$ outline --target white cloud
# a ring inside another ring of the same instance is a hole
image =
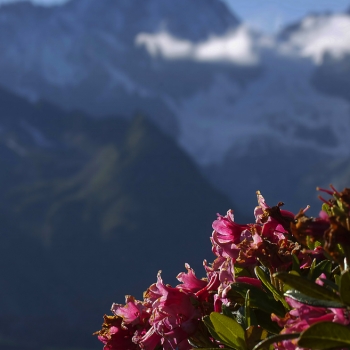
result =
[[[218,61],[222,60],[231,61],[240,64],[245,65],[257,64],[258,58],[254,48],[253,40],[250,33],[245,27],[241,27],[235,32],[222,37],[213,37],[203,43],[196,45],[195,52],[195,59],[203,61]]]
[[[254,45],[252,36],[248,29],[242,26],[235,31],[220,37],[216,36],[212,36],[208,40],[198,43],[194,43],[190,41],[177,38],[166,32],[162,32],[154,34],[144,33],[138,34],[135,40],[135,44],[141,46],[145,46],[150,55],[155,56],[161,56],[167,59],[190,59],[196,61],[204,61],[208,62],[223,61],[231,62],[242,65],[255,65],[259,60]]]
[[[177,59],[193,57],[193,45],[190,41],[177,39],[166,32],[155,33],[157,34],[142,33],[138,34],[135,40],[136,45],[142,46],[144,45],[151,56],[162,56],[168,59]]]
[[[288,43],[289,49],[295,51],[301,56],[310,58],[317,64],[321,64],[326,53],[337,59],[341,58],[346,54],[350,54],[350,16],[339,14],[339,15],[310,17],[306,17],[301,23],[301,27],[299,30],[292,34]]]

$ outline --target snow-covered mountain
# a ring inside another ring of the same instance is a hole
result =
[[[273,201],[283,200],[297,206],[295,197],[303,194],[303,177],[321,162],[350,157],[350,101],[348,75],[350,68],[350,14],[333,14],[311,15],[288,27],[274,38],[251,31],[232,14],[220,0],[143,0],[73,0],[62,6],[43,8],[24,3],[2,6],[0,12],[0,84],[30,99],[44,98],[67,109],[80,108],[96,116],[114,113],[128,117],[138,111],[143,111],[164,130],[173,136],[184,149],[193,157],[210,180],[244,207],[251,201],[244,199],[243,190],[250,195],[254,204],[254,190],[265,190]],[[277,189],[282,197],[276,197]],[[298,189],[291,192],[291,186]]]
[[[164,129],[175,134],[177,121],[164,98],[159,94],[165,90],[174,90],[178,94],[188,94],[188,90],[194,90],[195,83],[188,77],[189,84],[178,82],[179,74],[184,77],[187,67],[174,68],[168,62],[156,62],[148,54],[144,48],[136,43],[138,35],[142,33],[158,33],[162,31],[168,32],[178,38],[185,38],[193,42],[204,40],[211,34],[221,35],[230,29],[237,27],[238,21],[219,0],[169,1],[148,0],[144,1],[82,0],[73,0],[65,5],[51,8],[35,6],[28,3],[18,3],[0,7],[0,84],[33,100],[44,98],[56,103],[68,109],[76,108],[83,109],[95,115],[119,113],[128,116],[138,111],[142,111],[157,119]],[[202,79],[210,79],[207,73]],[[183,85],[188,85],[187,89],[182,89]]]

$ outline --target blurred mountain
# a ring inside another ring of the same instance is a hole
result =
[[[108,114],[118,115],[128,120],[136,112],[141,112],[175,140],[195,161],[209,181],[248,213],[255,204],[255,191],[261,189],[271,204],[283,200],[293,211],[310,201],[303,194],[303,176],[326,161],[350,156],[350,106],[347,77],[350,51],[350,17],[348,13],[310,15],[289,26],[273,37],[251,31],[219,0],[174,1],[138,0],[114,1],[72,0],[63,6],[41,7],[24,2],[0,6],[0,85],[34,101],[43,98],[68,110],[80,109],[99,117]],[[316,173],[311,186],[321,185]],[[290,192],[290,184],[296,189]]]
[[[310,15],[282,31],[281,37],[294,43],[304,55],[312,57],[316,63],[316,67],[311,79],[313,86],[319,91],[326,94],[343,98],[350,100],[349,87],[349,83],[347,77],[350,67],[350,35],[349,31],[350,25],[350,14],[348,10],[348,13],[339,14],[325,13]]]
[[[210,248],[211,224],[218,212],[224,213],[230,206],[228,200],[212,188],[199,172],[191,159],[171,139],[140,114],[129,121],[114,117],[97,120],[79,112],[65,112],[46,102],[33,104],[0,89],[0,114],[1,118],[0,145],[0,204],[1,229],[0,234],[0,276],[1,280],[0,303],[0,349],[45,349],[49,347],[86,348],[101,347],[91,334],[101,326],[103,313],[108,313],[112,302],[123,303],[125,294],[134,294],[138,299],[149,285],[155,282],[158,270],[163,270],[162,276],[167,283],[175,284],[175,275],[184,270],[185,261],[196,269],[198,277],[203,275],[202,259],[214,260]]]
[[[320,207],[315,186],[328,186],[331,181],[338,184],[336,168],[333,164],[350,160],[350,108],[346,78],[350,49],[350,16],[346,14],[320,14],[308,16],[282,30],[276,37],[256,36],[255,40],[262,72],[259,76],[238,93],[235,101],[231,106],[220,102],[217,112],[221,109],[221,120],[212,120],[202,132],[210,129],[210,137],[199,137],[203,149],[204,142],[219,143],[215,150],[216,160],[212,157],[210,162],[200,158],[208,177],[218,188],[230,194],[231,198],[239,198],[242,208],[252,207],[254,200],[253,194],[258,188],[266,196],[268,203],[275,204],[279,201],[285,202],[294,212],[309,204],[313,207],[309,212],[316,216]],[[203,94],[202,99],[205,109],[209,110],[210,98]],[[191,132],[203,123],[199,118],[191,124]],[[196,152],[192,144],[191,154],[198,155],[200,148]]]
[[[160,2],[155,0],[138,1],[88,0],[73,0],[63,6],[49,7],[42,7],[23,2],[0,6],[0,49],[3,54],[0,59],[0,84],[13,91],[33,100],[44,98],[67,109],[78,108],[96,115],[113,114],[117,113],[125,117],[130,117],[133,113],[141,111],[155,119],[162,129],[174,135],[178,132],[178,122],[173,110],[165,98],[167,94],[185,95],[195,90],[199,84],[209,84],[213,77],[213,72],[206,72],[205,67],[199,67],[190,63],[179,66],[161,60],[154,62],[143,47],[136,43],[136,37],[141,33],[157,33],[161,31],[168,32],[177,37],[195,41],[207,39],[211,35],[219,35],[237,26],[239,22],[227,9],[221,1],[213,0],[177,1],[165,0]],[[177,78],[187,76],[186,82]]]

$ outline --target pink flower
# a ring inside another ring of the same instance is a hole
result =
[[[105,344],[104,350],[127,350],[140,349],[139,345],[141,341],[146,345],[142,348],[153,350],[156,346],[160,344],[161,337],[156,334],[151,334],[149,320],[152,309],[149,308],[146,303],[137,300],[133,297],[128,295],[126,298],[126,304],[113,304],[111,309],[115,316],[105,316],[105,321],[102,327],[102,330],[96,333],[98,335],[98,339]]]
[[[286,238],[285,234],[289,234],[289,228],[290,222],[294,221],[294,214],[290,212],[285,210],[281,210],[282,202],[278,203],[278,205],[273,207],[269,207],[266,203],[264,198],[258,190],[257,192],[257,197],[259,206],[255,208],[254,213],[256,219],[256,223],[262,224],[262,235],[274,243],[277,243],[278,240]]]
[[[265,223],[267,219],[272,219],[277,222],[277,225],[281,225],[278,231],[284,232],[288,231],[290,222],[294,220],[295,215],[291,212],[286,210],[282,210],[281,207],[285,204],[282,202],[278,202],[277,206],[271,207],[267,205],[264,198],[258,190],[257,192],[257,198],[259,206],[255,207],[254,213],[257,223]]]
[[[134,331],[131,327],[122,327],[122,318],[115,316],[110,316],[104,315],[104,322],[100,331],[95,333],[100,341],[104,344],[104,350],[136,350],[140,348],[135,344],[132,340],[133,335]]]
[[[153,327],[151,327],[147,332],[147,333],[139,335],[140,334],[135,334],[133,338],[133,341],[139,345],[141,349],[149,350],[153,350],[154,349],[159,345],[161,344],[162,336],[157,333]]]
[[[234,242],[239,243],[240,241],[241,233],[249,227],[246,225],[240,225],[234,222],[233,210],[228,210],[226,216],[224,216],[217,214],[218,218],[214,221],[212,225],[213,229],[217,232],[218,240],[222,243],[230,242]]]
[[[145,306],[142,302],[135,300],[134,296],[126,295],[126,305],[117,304],[113,303],[111,310],[115,315],[121,317],[123,320],[123,326],[129,324],[133,326],[138,325],[143,325],[147,324],[149,319],[151,310]]]
[[[205,290],[216,291],[213,301],[214,305],[214,311],[221,312],[221,308],[223,304],[226,305],[231,301],[227,298],[227,294],[231,289],[231,284],[234,282],[241,282],[250,284],[261,288],[261,283],[258,279],[249,277],[235,277],[234,266],[233,260],[228,258],[226,259],[219,257],[213,263],[211,267],[207,266],[205,261],[205,268],[207,272],[208,278],[210,279],[208,284],[206,288],[196,293],[200,300],[201,298],[201,294]]]
[[[204,260],[203,264],[207,274],[207,283],[205,287],[195,293],[195,297],[196,296],[200,302],[205,302],[206,308],[201,304],[203,308],[203,314],[209,314],[214,310],[210,306],[211,303],[213,303],[213,292],[217,292],[217,290],[220,284],[219,277],[219,272],[217,271],[219,264],[226,260],[222,257],[218,257],[211,266],[208,266],[206,260]]]
[[[195,276],[195,272],[190,267],[188,264],[185,264],[186,270],[187,268],[187,273],[182,272],[178,274],[177,278],[182,284],[177,286],[177,288],[180,288],[188,292],[195,293],[206,287],[208,283],[207,281],[199,279]]]
[[[153,301],[152,308],[153,308],[150,323],[152,327],[148,334],[156,334],[161,337],[161,343],[165,350],[174,350],[178,348],[183,350],[192,349],[186,340],[196,332],[199,320],[202,316],[200,310],[194,305],[196,301],[195,295],[180,288],[174,288],[163,283],[159,272],[157,284],[152,288],[151,295],[146,292],[145,297],[152,300],[155,295],[161,296]],[[147,340],[150,338],[146,337],[140,341],[140,346],[148,350],[153,350],[152,346],[148,346]]]
[[[229,299],[227,298],[227,294],[231,288],[231,284],[235,281],[234,268],[233,264],[232,259],[228,259],[223,262],[219,268],[219,278],[220,284],[217,293],[214,297],[214,311],[221,312],[221,307],[223,304],[226,305],[229,303]]]
[[[218,256],[229,257],[235,259],[238,257],[240,249],[237,245],[244,239],[244,232],[249,228],[248,225],[240,225],[234,222],[234,218],[232,210],[228,210],[226,216],[222,216],[218,214],[218,218],[213,222],[212,226],[214,230],[212,236],[213,252]]]
[[[288,211],[279,209],[284,203],[280,203],[274,207],[269,207],[266,203],[264,198],[258,191],[257,193],[259,206],[255,208],[254,212],[256,220],[255,224],[240,225],[234,222],[233,212],[230,209],[225,217],[218,215],[218,219],[214,221],[213,226],[214,230],[211,239],[213,245],[212,249],[215,255],[219,257],[232,259],[232,262],[242,265],[252,267],[258,264],[258,260],[273,270],[280,267],[287,268],[292,262],[291,254],[295,254],[302,259],[306,258],[300,255],[300,245],[291,240],[290,224],[294,219],[294,214]],[[308,260],[302,263],[307,267],[309,263]]]
[[[273,314],[271,317],[273,321],[277,322],[280,327],[284,327],[280,334],[298,333],[303,331],[315,323],[325,321],[339,323],[345,325],[349,325],[350,322],[347,313],[346,309],[329,309],[321,307],[316,307],[304,304],[288,297],[286,297],[286,301],[293,309],[287,313],[285,317],[281,318]],[[297,344],[297,340],[286,340],[277,344],[275,348],[280,350],[285,349],[291,350],[298,349]]]

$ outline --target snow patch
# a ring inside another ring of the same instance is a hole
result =
[[[350,104],[345,100],[320,94],[310,85],[310,78],[315,66],[309,59],[281,56],[275,50],[262,54],[264,74],[246,87],[242,87],[225,77],[217,76],[211,87],[181,101],[176,110],[180,123],[180,136],[179,143],[201,165],[217,164],[222,162],[227,152],[234,150],[236,156],[240,157],[250,152],[250,145],[253,140],[266,139],[275,140],[276,145],[284,145],[288,147],[301,147],[320,151],[334,156],[348,156],[350,152],[350,122],[348,117],[350,113]]]

